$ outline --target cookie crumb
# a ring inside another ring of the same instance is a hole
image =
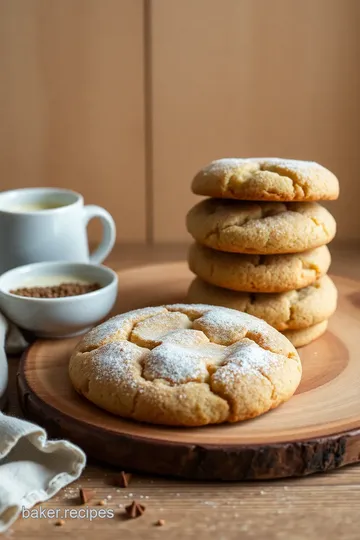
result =
[[[99,505],[97,506],[105,506],[107,504],[107,500],[105,499],[101,499],[103,500],[99,500],[97,504]]]
[[[60,527],[65,525],[65,521],[61,519],[57,521],[54,524],[55,526]]]
[[[155,522],[155,526],[163,526],[165,525],[165,521],[164,519],[160,519]]]

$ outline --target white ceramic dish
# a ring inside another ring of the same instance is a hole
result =
[[[108,315],[114,305],[117,296],[118,278],[116,273],[109,268],[99,265],[83,263],[51,262],[41,262],[18,267],[0,275],[0,309],[8,318],[19,327],[32,332],[39,337],[48,337],[55,338],[68,337],[85,332]],[[59,298],[33,298],[18,296],[8,291],[23,287],[45,286],[58,284],[65,281],[73,281],[98,282],[102,287],[95,291],[76,296]]]

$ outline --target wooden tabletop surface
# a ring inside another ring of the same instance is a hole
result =
[[[94,490],[95,496],[88,505],[96,509],[105,508],[114,510],[114,517],[110,519],[65,519],[63,526],[55,526],[56,519],[19,519],[4,536],[32,540],[51,537],[75,539],[106,539],[115,538],[127,540],[145,538],[149,540],[160,538],[172,539],[195,538],[200,539],[313,540],[339,540],[360,540],[360,466],[351,466],[328,474],[314,475],[306,478],[257,483],[201,483],[134,475],[129,486],[123,489],[114,487],[112,480],[116,471],[99,463],[89,462],[80,480],[63,490],[49,502],[40,504],[43,509],[79,509],[78,494],[81,487]],[[187,246],[165,246],[155,247],[133,246],[117,246],[107,263],[115,269],[155,262],[184,259]],[[332,273],[360,279],[360,246],[353,244],[330,246],[333,256]],[[10,358],[10,399],[9,414],[21,415],[17,400],[15,382],[18,358]],[[124,507],[134,499],[147,507],[145,513],[137,519],[125,519]],[[106,506],[97,506],[97,502],[107,500]],[[158,520],[165,520],[162,526],[155,525]]]

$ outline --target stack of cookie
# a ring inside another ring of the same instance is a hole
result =
[[[323,334],[326,330],[329,318],[336,309],[337,293],[335,285],[327,274],[331,260],[330,253],[326,245],[334,238],[336,231],[336,222],[330,213],[316,201],[337,199],[339,192],[339,184],[334,174],[317,163],[273,158],[248,159],[224,159],[213,162],[199,172],[193,180],[192,189],[195,194],[211,197],[200,202],[191,209],[187,217],[187,229],[196,241],[191,247],[189,254],[189,267],[198,276],[191,284],[188,295],[188,302],[219,305],[243,311],[261,318],[285,334],[296,347],[305,345]]]

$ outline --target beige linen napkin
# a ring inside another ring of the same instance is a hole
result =
[[[18,328],[12,324],[8,322],[6,318],[0,313],[0,409],[4,399],[8,381],[8,367],[6,353],[11,354],[18,354],[25,350],[28,344]]]
[[[86,457],[83,451],[72,443],[63,440],[55,441],[48,441],[46,432],[40,427],[23,420],[5,415],[0,412],[0,533],[6,530],[16,519],[21,513],[23,509],[27,509],[54,496],[61,488],[79,478],[85,466]],[[0,398],[4,395],[8,378],[7,361],[5,351],[5,339],[6,341],[6,351],[10,353],[20,352],[28,345],[18,329],[12,327],[0,313]]]
[[[39,502],[45,501],[52,497],[63,487],[77,479],[81,474],[86,462],[86,456],[80,448],[66,441],[49,441],[45,431],[41,428],[28,422],[0,413],[0,532],[5,531],[16,519],[24,508],[30,508]]]

